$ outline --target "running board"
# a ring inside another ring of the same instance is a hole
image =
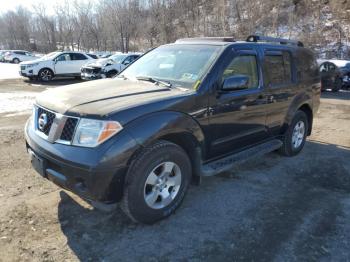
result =
[[[201,166],[200,175],[203,176],[211,176],[230,170],[235,165],[248,159],[263,155],[269,153],[278,149],[282,146],[282,141],[278,140],[279,139],[276,139],[266,142],[240,152],[223,158],[215,161],[213,161]]]

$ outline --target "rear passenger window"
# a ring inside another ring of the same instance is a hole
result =
[[[71,53],[71,59],[74,60],[85,60],[88,58],[83,55],[84,54],[77,53]]]
[[[288,52],[278,52],[270,53],[268,52],[265,56],[265,62],[264,60],[265,68],[265,77],[266,77],[265,81],[268,86],[277,86],[290,83],[292,82],[292,65],[291,54]]]
[[[257,88],[259,84],[258,70],[257,65],[257,60],[255,55],[241,55],[236,57],[235,57],[229,65],[224,71],[223,74],[222,81],[226,79],[227,78],[237,75],[244,75],[249,77],[248,89],[249,88]]]

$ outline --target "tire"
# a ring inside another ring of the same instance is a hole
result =
[[[158,141],[152,145],[144,148],[136,158],[132,162],[126,175],[123,196],[121,204],[122,210],[135,222],[149,224],[154,223],[171,215],[180,205],[185,195],[191,179],[191,162],[185,151],[177,145],[166,141]],[[164,174],[163,181],[159,181]]]
[[[12,61],[13,63],[18,64],[20,63],[20,60],[18,58],[14,58]]]
[[[38,79],[43,82],[48,82],[52,80],[54,76],[54,74],[52,70],[47,68],[44,68],[40,70],[38,74]]]
[[[343,82],[342,84],[342,80],[341,78],[337,78],[334,83],[332,90],[332,92],[337,92],[341,89]]]
[[[294,156],[298,154],[303,148],[305,144],[309,126],[308,119],[306,115],[303,111],[299,110],[295,113],[295,114],[293,119],[284,136],[283,141],[282,139],[283,144],[279,151],[282,155],[289,156]],[[297,130],[298,129],[300,130],[299,135]],[[296,139],[297,135],[298,135],[298,139]],[[303,133],[302,131],[303,128]]]

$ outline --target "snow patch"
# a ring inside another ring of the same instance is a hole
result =
[[[32,109],[36,96],[39,93],[33,92],[16,92],[11,93],[1,93],[0,96],[0,113],[13,113],[28,112]]]

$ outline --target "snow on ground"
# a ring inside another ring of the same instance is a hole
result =
[[[19,65],[17,64],[4,63],[0,63],[0,79],[8,79],[21,78],[21,76],[19,74]]]
[[[12,113],[4,116],[6,117],[12,116],[18,114],[29,113],[32,108],[35,98],[38,93],[36,92],[20,92],[12,93],[8,92],[10,93],[1,93],[0,96],[0,114],[7,113]]]

